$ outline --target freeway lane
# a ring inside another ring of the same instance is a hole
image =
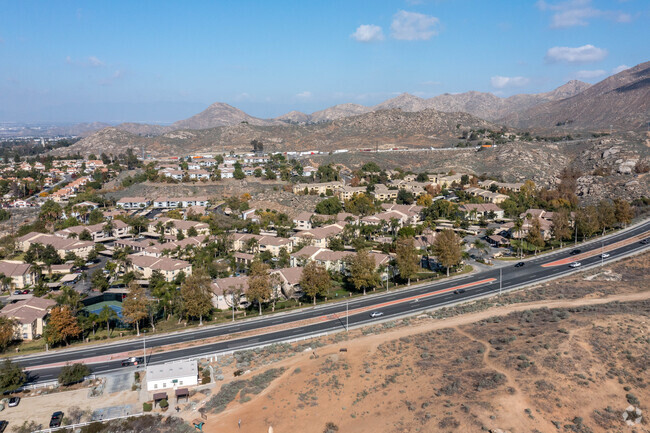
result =
[[[154,354],[148,360],[153,363],[162,363],[171,360],[248,347],[269,342],[278,341],[339,329],[344,325],[346,305],[340,302],[334,304],[288,313],[279,314],[260,319],[195,329],[190,331],[147,338],[147,348],[157,347],[252,330],[263,330],[265,334]],[[448,281],[444,281],[384,294],[349,301],[350,312],[364,311],[349,316],[350,326],[371,322],[367,309],[380,309],[387,318],[458,302],[497,292],[499,288],[499,269],[494,269]],[[101,373],[120,368],[120,356],[126,352],[142,350],[142,340],[131,340],[123,342],[54,352],[15,359],[22,365],[30,369],[36,381],[46,381],[57,377],[60,366],[51,365],[87,359],[100,355],[104,356],[115,355],[117,360],[93,363],[91,367],[94,373]],[[565,266],[543,267],[541,265],[568,257],[568,250],[527,260],[526,265],[520,268],[513,268],[514,264],[503,267],[502,289],[506,290],[544,279],[564,275],[574,270]],[[612,259],[618,255],[645,248],[639,241],[639,235],[649,236],[650,220],[632,229],[618,233],[605,241],[606,246],[630,238],[630,244],[620,244],[610,252]],[[583,253],[592,252],[593,257],[585,257],[580,260],[584,265],[600,262],[601,242],[596,242],[579,246]],[[317,322],[282,330],[272,330],[271,326],[297,322],[306,319],[321,319]],[[450,294],[449,290],[468,284],[474,284],[461,294]],[[443,292],[432,297],[432,292]],[[395,303],[398,299],[405,302]]]

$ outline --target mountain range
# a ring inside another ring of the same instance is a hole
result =
[[[503,125],[520,129],[555,130],[602,130],[609,127],[619,130],[644,130],[650,114],[650,62],[646,62],[607,78],[593,86],[574,80],[550,92],[501,98],[490,93],[472,92],[457,94],[445,94],[426,99],[405,93],[371,107],[355,104],[342,104],[309,114],[293,111],[274,119],[259,119],[225,103],[215,103],[202,112],[168,126],[127,123],[96,132],[68,150],[82,153],[107,151],[120,153],[127,146],[135,147],[146,146],[151,154],[175,154],[214,148],[244,148],[255,138],[278,150],[354,148],[379,145],[439,146],[450,143],[457,134],[457,124],[466,129],[488,127],[499,128]]]

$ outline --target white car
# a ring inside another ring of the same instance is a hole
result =
[[[371,313],[370,312],[370,317],[374,318],[383,316],[384,313],[380,311],[376,311]]]
[[[581,265],[581,263],[579,262],[573,262],[569,264],[569,267],[574,268],[580,267]]]
[[[610,254],[608,253],[603,253],[599,256],[602,258],[606,258],[610,257]]]

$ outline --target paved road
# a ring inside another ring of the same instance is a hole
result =
[[[506,290],[564,275],[574,271],[564,263],[552,264],[570,258],[569,249],[527,260],[525,266],[517,268],[513,265],[472,274],[459,278],[423,285],[415,288],[355,299],[349,302],[349,327],[378,320],[369,316],[369,311],[380,310],[384,319],[451,304],[499,292],[499,288]],[[346,302],[331,304],[288,313],[280,313],[255,320],[243,321],[170,334],[148,337],[146,341],[147,349],[171,344],[182,343],[239,332],[253,330],[310,319],[320,319],[306,325],[301,324],[281,330],[269,329],[267,333],[254,336],[153,354],[148,359],[149,363],[163,363],[173,360],[241,349],[261,344],[291,339],[345,328]],[[93,372],[99,374],[121,369],[120,360],[123,353],[130,351],[142,351],[143,340],[130,340],[116,343],[30,356],[16,359],[22,366],[30,369],[32,382],[42,382],[56,379],[60,366],[51,365],[96,357],[100,358],[115,354],[115,359],[110,361],[89,362]],[[610,237],[603,242],[610,255],[604,263],[621,255],[650,247],[639,242],[639,235],[650,231],[650,220],[640,225]],[[585,266],[600,262],[601,241],[579,246],[582,253],[575,257]],[[464,293],[454,293],[457,288],[465,288]],[[625,246],[620,242],[630,240]]]

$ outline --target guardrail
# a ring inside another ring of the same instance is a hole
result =
[[[69,430],[73,430],[77,428],[87,426],[98,422],[101,423],[109,422],[114,420],[123,419],[134,417],[139,417],[145,415],[144,411],[136,414],[127,415],[104,419],[99,420],[95,420],[87,422],[68,425],[40,430],[35,431],[32,433],[47,433],[59,431]]]

